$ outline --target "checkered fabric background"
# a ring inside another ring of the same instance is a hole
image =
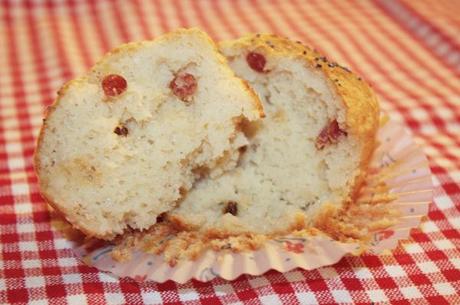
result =
[[[88,0],[30,1],[0,0],[0,303],[57,304],[134,304],[175,303],[196,304],[245,303],[256,304],[375,303],[412,304],[460,304],[460,4],[459,0],[305,1],[300,0],[268,1],[257,0],[221,1],[143,0],[95,1]],[[180,26],[200,26],[216,39],[234,38],[247,32],[273,32],[311,44],[332,59],[348,66],[365,77],[373,86],[380,97],[382,107],[394,119],[409,127],[429,158],[435,190],[427,221],[390,254],[378,256],[345,257],[337,264],[312,271],[295,270],[284,274],[272,271],[262,276],[242,276],[230,282],[217,279],[207,283],[193,281],[180,285],[173,282],[140,284],[128,279],[116,279],[78,261],[66,241],[50,224],[53,218],[39,193],[32,165],[32,155],[44,108],[52,102],[59,87],[66,81],[84,72],[106,51],[124,42],[151,38]]]

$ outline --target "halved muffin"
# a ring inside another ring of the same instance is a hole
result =
[[[240,125],[259,119],[263,114],[260,103],[252,90],[241,79],[237,78],[211,39],[202,31],[195,29],[182,29],[161,36],[154,40],[123,45],[104,56],[89,73],[66,84],[59,92],[57,100],[48,110],[37,145],[35,164],[43,196],[75,226],[90,236],[106,239],[110,239],[128,229],[145,229],[156,223],[157,216],[174,208],[190,189],[196,180],[205,176],[216,177],[235,167],[240,154],[239,149],[248,143]]]
[[[315,217],[322,207],[328,204],[340,206],[351,199],[365,177],[367,167],[375,145],[375,137],[379,122],[379,108],[377,100],[370,86],[347,69],[331,62],[313,50],[297,42],[272,35],[247,35],[240,39],[221,43],[220,48],[237,75],[247,81],[256,92],[262,102],[266,116],[263,120],[249,125],[250,139],[236,168],[222,176],[199,181],[178,208],[170,212],[168,218],[173,225],[186,231],[198,231],[207,236],[227,236],[247,233],[264,234],[287,233],[294,229],[307,227],[315,221]]]

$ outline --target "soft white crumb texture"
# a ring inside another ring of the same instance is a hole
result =
[[[344,130],[346,111],[339,97],[332,92],[323,74],[307,66],[303,59],[280,56],[268,56],[266,68],[270,73],[257,73],[248,66],[245,57],[248,51],[239,49],[227,49],[223,52],[229,57],[230,64],[238,76],[248,81],[258,94],[263,104],[266,116],[260,124],[237,168],[232,171],[213,180],[200,181],[181,204],[173,213],[188,224],[204,230],[212,229],[238,233],[243,232],[271,233],[288,229],[298,213],[302,213],[309,221],[321,205],[327,202],[341,204],[349,195],[355,176],[358,175],[361,149],[359,142],[351,136],[341,136],[338,144],[327,145],[322,151],[315,148],[315,141],[321,130],[332,120],[336,119]],[[237,202],[237,216],[224,212],[227,201]]]
[[[147,228],[156,222],[156,218],[160,213],[170,210],[182,198],[181,191],[188,191],[198,177],[193,169],[207,167],[214,177],[236,165],[239,147],[247,144],[246,137],[236,129],[235,120],[243,116],[250,121],[260,117],[253,96],[222,60],[204,35],[196,31],[187,31],[175,37],[151,42],[143,42],[110,54],[97,64],[89,75],[70,84],[52,113],[47,119],[38,155],[40,179],[44,193],[64,211],[68,219],[95,235],[118,234],[128,227],[139,229]],[[188,72],[197,79],[197,89],[190,102],[185,102],[176,97],[168,86],[178,72]],[[105,97],[101,84],[103,77],[109,74],[119,74],[127,80],[127,90],[119,96],[111,98]],[[113,131],[120,124],[128,129],[127,137],[118,135]]]

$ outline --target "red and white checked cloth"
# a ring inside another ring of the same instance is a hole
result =
[[[57,304],[117,304],[194,303],[306,304],[327,303],[460,304],[460,16],[459,0],[315,1],[290,0],[284,1],[181,1],[142,0],[96,1],[87,0],[29,1],[0,0],[0,303]],[[347,256],[335,265],[307,272],[296,270],[283,274],[272,271],[262,276],[242,276],[231,282],[216,279],[207,283],[192,281],[180,286],[170,281],[162,284],[148,283],[139,284],[129,279],[118,280],[78,261],[66,241],[51,225],[53,218],[39,194],[32,164],[32,155],[44,108],[51,103],[58,88],[66,81],[84,72],[105,52],[123,42],[150,38],[180,26],[200,26],[218,40],[236,37],[247,32],[273,32],[311,44],[329,57],[352,68],[370,81],[380,97],[382,106],[394,119],[408,125],[428,156],[435,186],[434,199],[425,223],[388,255],[355,257]]]

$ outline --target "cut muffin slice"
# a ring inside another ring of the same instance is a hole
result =
[[[250,35],[240,39],[221,43],[221,50],[238,76],[248,81],[262,101],[266,117],[260,122],[252,125],[253,133],[249,143],[236,169],[224,175],[199,182],[177,209],[170,213],[169,220],[178,228],[201,231],[207,236],[223,237],[245,233],[268,234],[285,233],[312,225],[321,207],[332,204],[338,207],[351,199],[364,178],[367,166],[375,144],[375,136],[379,120],[379,108],[375,95],[369,86],[349,70],[327,60],[316,52],[298,43],[271,35]]]
[[[39,138],[35,158],[35,165],[43,195],[49,203],[63,213],[72,224],[89,235],[105,239],[111,239],[129,228],[142,230],[154,224],[158,215],[173,208],[190,189],[195,181],[204,176],[216,177],[235,166],[240,153],[238,149],[248,143],[242,129],[244,122],[259,119],[263,114],[259,100],[250,88],[234,74],[212,40],[204,33],[196,29],[181,29],[159,37],[155,40],[126,44],[109,53],[86,75],[68,83],[59,91],[57,100],[48,110]]]

